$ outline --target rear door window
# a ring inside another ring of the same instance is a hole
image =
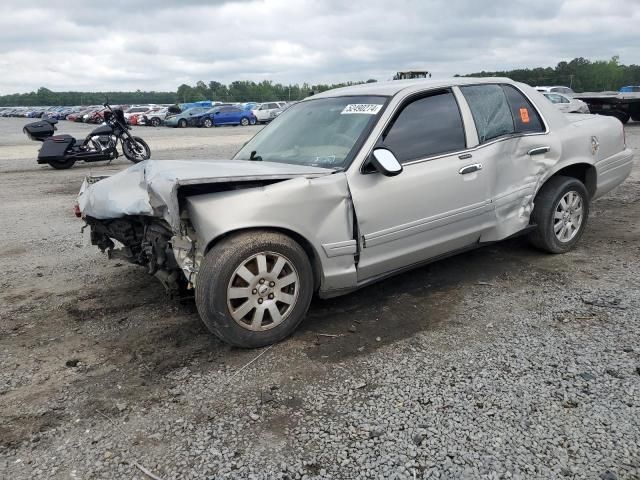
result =
[[[484,143],[504,135],[514,134],[515,130],[514,120],[511,113],[511,109],[504,91],[500,85],[487,84],[483,85],[462,86],[460,88],[471,110],[476,127],[480,143]]]
[[[537,111],[526,97],[517,89],[510,85],[503,85],[502,87],[508,100],[515,123],[515,131],[518,133],[533,133],[544,132],[545,129],[542,121]]]
[[[459,151],[466,148],[465,134],[460,111],[452,91],[442,91],[416,100],[405,106],[397,116],[382,138],[382,143],[392,151],[398,160],[402,163],[450,152]]]

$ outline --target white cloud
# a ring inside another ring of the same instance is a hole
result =
[[[194,84],[198,80],[228,82],[241,79],[268,79],[280,82],[326,82],[390,78],[397,69],[422,68],[432,71],[435,76],[532,66],[550,66],[577,56],[603,60],[619,54],[623,63],[640,63],[640,11],[635,0],[494,0],[486,3],[475,0],[362,0],[340,1],[288,0],[224,1],[113,0],[100,5],[80,0],[52,0],[27,4],[17,0],[3,0],[0,11],[0,93],[26,92],[44,86],[54,90],[175,90],[180,83]]]

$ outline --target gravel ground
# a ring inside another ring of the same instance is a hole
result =
[[[66,172],[35,164],[37,146],[20,134],[24,119],[0,119],[0,224],[0,259],[5,273],[0,284],[0,479],[77,479],[112,478],[148,479],[142,468],[163,479],[228,478],[292,478],[640,479],[640,166],[620,188],[594,204],[586,233],[575,251],[557,257],[530,249],[522,238],[511,240],[432,264],[344,297],[313,303],[307,320],[293,338],[267,349],[249,351],[230,348],[208,334],[198,317],[192,300],[168,299],[159,283],[134,266],[109,261],[94,248],[82,248],[80,226],[71,209],[81,178],[90,171],[123,169],[129,164],[123,159],[106,166],[78,165]],[[181,130],[139,127],[137,133],[148,141],[155,158],[225,158],[256,132],[258,127]],[[627,142],[640,154],[640,123],[627,125]],[[61,124],[60,131],[83,135],[88,126]]]

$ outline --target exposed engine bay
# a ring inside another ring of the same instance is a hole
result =
[[[163,220],[157,218],[145,216],[129,216],[108,220],[99,220],[88,216],[84,218],[91,231],[91,243],[98,246],[100,250],[107,253],[110,259],[120,259],[146,267],[148,274],[156,276],[165,286],[169,291],[174,292],[189,286],[189,278],[192,272],[186,272],[184,276],[174,254],[173,238],[177,239],[182,237],[175,237],[169,225]],[[182,241],[178,248],[187,246],[188,251],[183,253],[188,255],[192,249],[192,243]]]

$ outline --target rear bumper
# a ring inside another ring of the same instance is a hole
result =
[[[613,155],[601,161],[596,164],[597,176],[597,187],[594,199],[601,197],[622,183],[629,175],[633,167],[633,151],[628,148],[623,151]]]

